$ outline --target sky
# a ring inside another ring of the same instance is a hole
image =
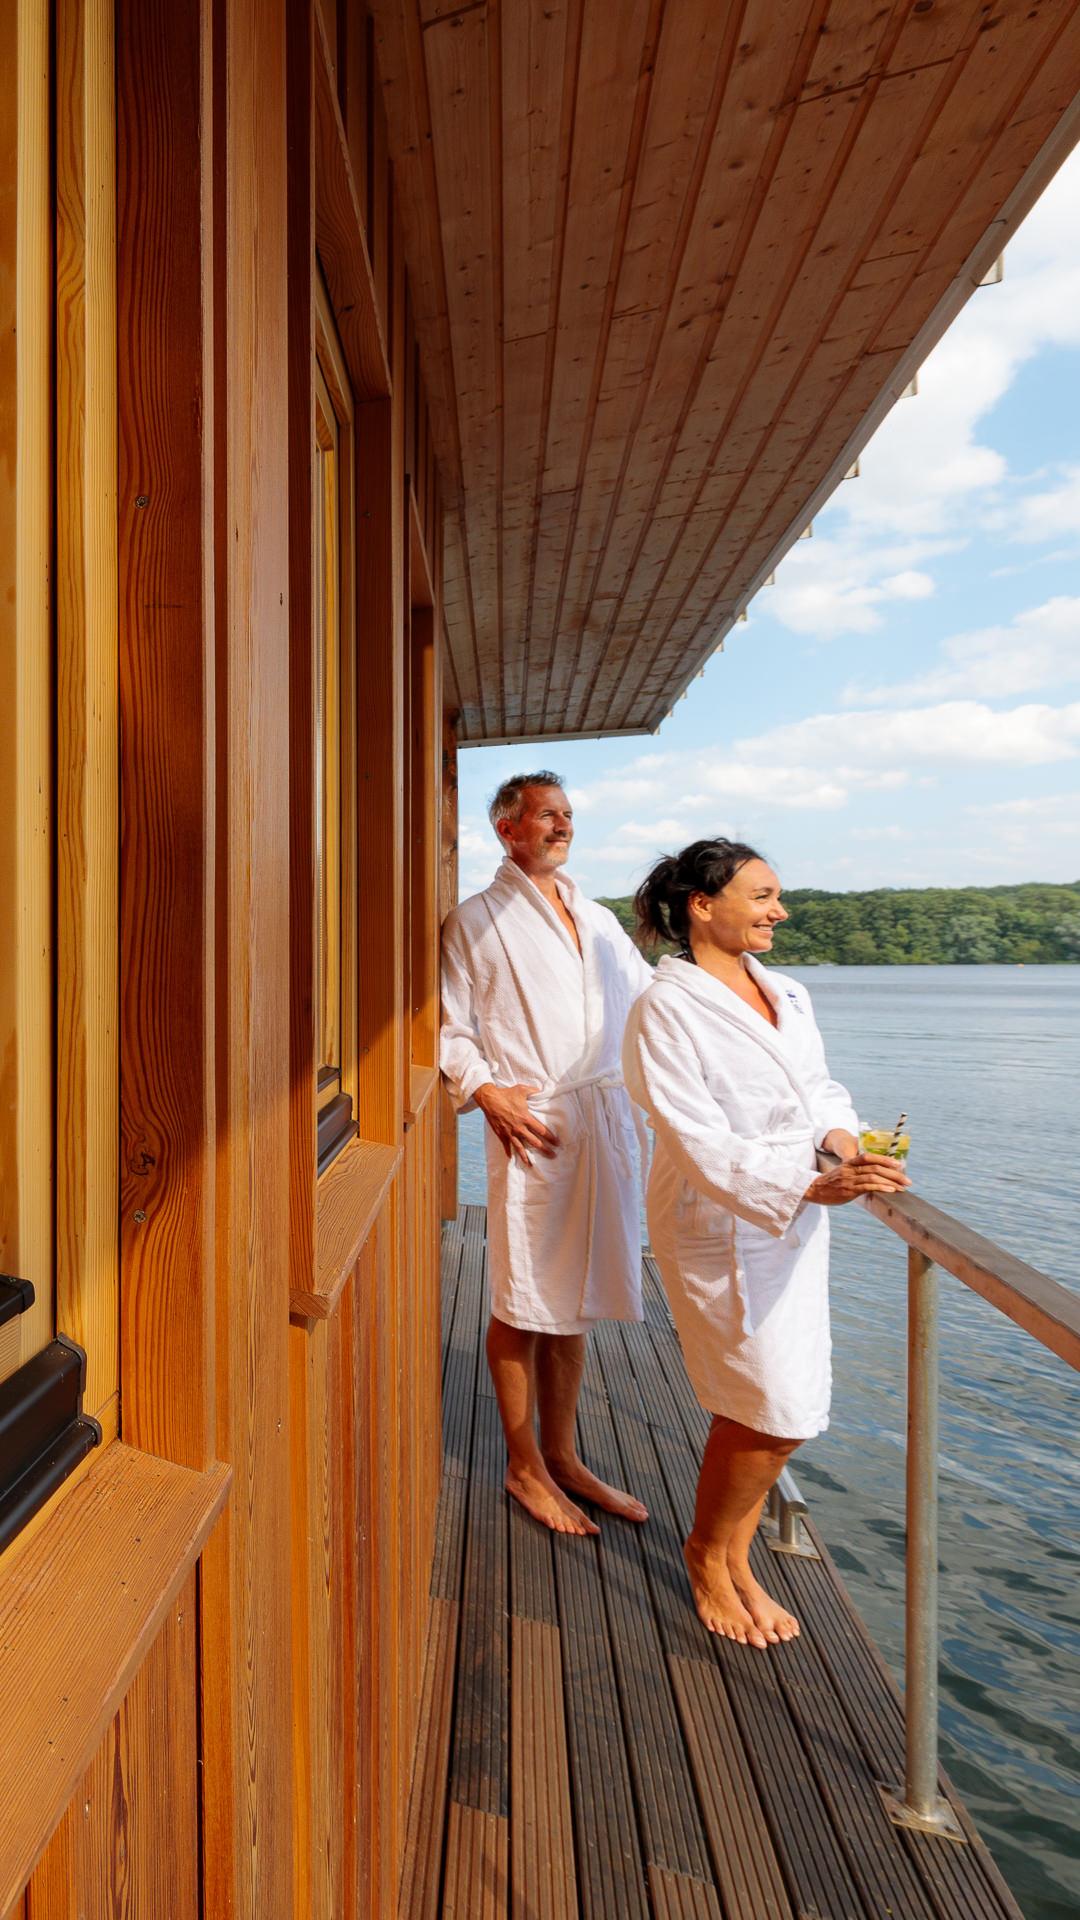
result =
[[[655,737],[462,750],[459,759],[461,896],[487,885],[500,857],[485,807],[503,777],[547,765],[563,776],[575,807],[575,840],[569,870],[589,895],[631,893],[655,857],[708,834],[747,839],[771,860],[786,887],[853,888],[1080,880],[1080,149],[1059,172],[1008,247],[1003,283],[978,290],[919,372],[917,395],[898,401],[862,455],[860,477],[845,481],[749,608]]]

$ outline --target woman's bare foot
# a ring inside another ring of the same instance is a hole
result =
[[[547,1456],[546,1464],[553,1479],[564,1492],[583,1498],[618,1517],[641,1523],[648,1519],[648,1512],[643,1503],[626,1492],[606,1484],[591,1472],[578,1457],[564,1463]]]
[[[595,1523],[567,1498],[546,1471],[527,1468],[507,1468],[505,1488],[538,1522],[559,1533],[581,1536],[598,1534],[599,1530]]]
[[[742,1603],[730,1577],[725,1557],[709,1553],[698,1545],[691,1535],[683,1547],[698,1616],[709,1631],[723,1635],[735,1641],[764,1649],[768,1642],[749,1611]]]
[[[754,1577],[748,1564],[728,1559],[728,1569],[733,1587],[757,1626],[770,1644],[789,1641],[800,1634],[798,1619],[772,1598]]]

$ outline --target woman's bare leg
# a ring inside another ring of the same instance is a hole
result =
[[[727,1554],[728,1569],[736,1591],[756,1625],[770,1643],[789,1640],[798,1636],[800,1630],[797,1618],[777,1602],[756,1580],[750,1565],[750,1546],[759,1522],[765,1494],[741,1523],[733,1530]],[[796,1443],[776,1443],[787,1446],[787,1458]]]
[[[749,1545],[765,1497],[797,1443],[767,1436],[720,1416],[714,1416],[706,1445],[697,1490],[694,1526],[684,1548],[698,1614],[709,1630],[761,1649],[797,1632],[797,1625],[756,1583],[749,1571]]]

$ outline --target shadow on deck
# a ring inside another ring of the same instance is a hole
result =
[[[904,1733],[898,1695],[826,1552],[816,1561],[761,1552],[760,1575],[802,1618],[802,1639],[764,1654],[708,1635],[694,1616],[681,1560],[706,1420],[687,1385],[665,1301],[646,1257],[644,1325],[606,1325],[594,1336],[580,1411],[583,1451],[598,1472],[639,1492],[652,1516],[644,1529],[605,1517],[600,1540],[560,1539],[535,1526],[503,1492],[504,1445],[481,1349],[486,1312],[484,1208],[466,1207],[445,1230],[443,1250],[444,1472],[433,1575],[427,1668],[400,1905],[401,1920],[576,1920],[975,1920],[1019,1914],[985,1847],[958,1806],[969,1844],[899,1832],[885,1817],[877,1784],[903,1778]]]

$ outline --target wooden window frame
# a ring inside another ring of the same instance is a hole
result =
[[[15,1129],[0,1144],[7,1175],[0,1221],[5,1267],[33,1283],[35,1304],[0,1331],[0,1379],[12,1373],[60,1332],[87,1353],[83,1407],[112,1439],[119,1425],[118,1045],[118,767],[116,311],[116,137],[112,12],[101,5],[75,5],[56,12],[13,7],[4,21],[14,108],[8,126],[17,188],[10,206],[11,278],[17,323],[7,343],[0,375],[16,402],[12,514],[0,516],[0,547],[9,552],[16,594],[10,633],[15,753],[9,758],[13,864],[7,898],[16,925],[5,949],[16,1010]]]
[[[316,848],[322,834],[336,868],[338,945],[335,953],[339,1030],[336,1061],[316,1058],[313,1070],[316,1106],[316,1169],[319,1180],[358,1130],[359,1094],[357,837],[358,833],[357,740],[356,495],[356,422],[352,388],[326,286],[317,263],[315,274],[315,334],[312,376],[313,386],[312,499],[313,571],[311,605],[312,683],[316,743],[314,804]],[[332,441],[335,455],[338,566],[336,570],[336,633],[323,639],[337,648],[336,792],[325,793],[320,775],[324,763],[318,740],[324,717],[326,678],[322,670],[324,656],[316,636],[316,610],[321,603],[315,575],[321,556],[315,529],[324,525],[314,447],[329,449]],[[315,1051],[318,1057],[327,981],[320,976],[327,957],[321,923],[320,864],[317,852],[313,879],[316,897],[315,951],[312,962],[312,983],[316,998]],[[336,816],[336,835],[326,827],[327,815]]]

